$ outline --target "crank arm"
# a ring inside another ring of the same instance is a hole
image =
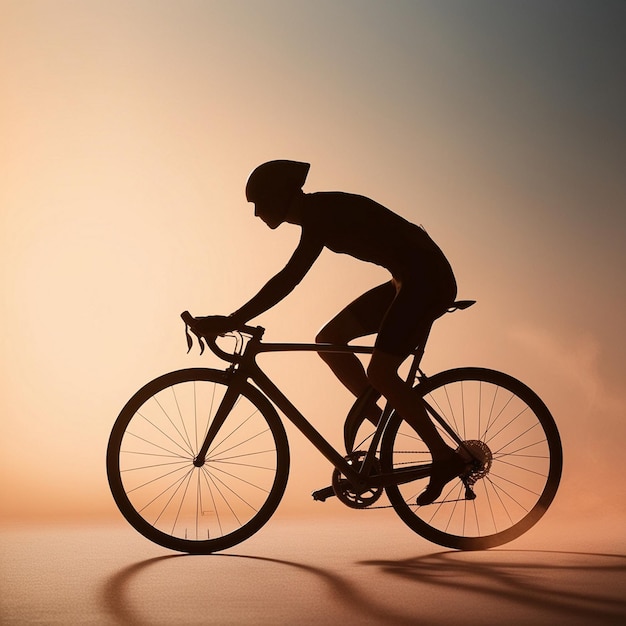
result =
[[[328,486],[328,487],[312,492],[312,498],[316,501],[324,502],[327,498],[332,497],[336,495],[332,486]]]

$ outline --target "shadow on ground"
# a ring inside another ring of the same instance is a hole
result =
[[[504,619],[509,623],[550,623],[560,618],[572,623],[617,624],[626,621],[626,601],[623,597],[623,585],[626,573],[626,555],[538,550],[492,550],[478,553],[440,552],[405,559],[361,561],[343,568],[325,567],[281,559],[223,553],[209,556],[169,555],[144,560],[122,568],[107,579],[101,589],[101,610],[118,623],[139,625],[176,620],[218,623],[217,615],[225,623],[337,623],[338,619],[371,624],[445,624],[452,618],[465,615],[467,623],[495,624]],[[155,580],[166,579],[167,597],[155,597]]]

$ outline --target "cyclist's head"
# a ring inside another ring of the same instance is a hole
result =
[[[304,184],[311,164],[296,161],[284,160],[274,160],[262,164],[253,170],[248,179],[246,186],[246,199],[255,204],[255,214],[262,218],[270,228],[275,228],[283,222],[287,213],[290,204],[294,197],[301,189]]]

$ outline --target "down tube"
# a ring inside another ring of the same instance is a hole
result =
[[[261,370],[257,367],[251,378],[282,412],[304,435],[334,467],[340,470],[348,480],[354,484],[358,484],[360,480],[359,474],[354,469],[334,447],[327,442],[324,438],[306,419],[302,414]]]

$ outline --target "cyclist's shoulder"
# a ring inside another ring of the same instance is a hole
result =
[[[303,222],[312,226],[333,223],[351,222],[355,220],[373,222],[379,221],[381,223],[390,219],[398,219],[395,213],[381,204],[368,197],[352,193],[332,191],[305,194],[303,205]]]
[[[366,196],[346,192],[330,191],[304,194],[302,227],[314,230],[322,230],[349,224],[362,229],[373,229],[380,230],[381,234],[388,231],[398,232],[419,228],[380,203]]]
[[[305,205],[311,208],[316,208],[320,209],[327,208],[340,208],[348,210],[352,207],[357,208],[367,206],[378,206],[384,209],[384,207],[372,199],[365,196],[353,193],[338,191],[321,191],[312,193],[304,194]]]

